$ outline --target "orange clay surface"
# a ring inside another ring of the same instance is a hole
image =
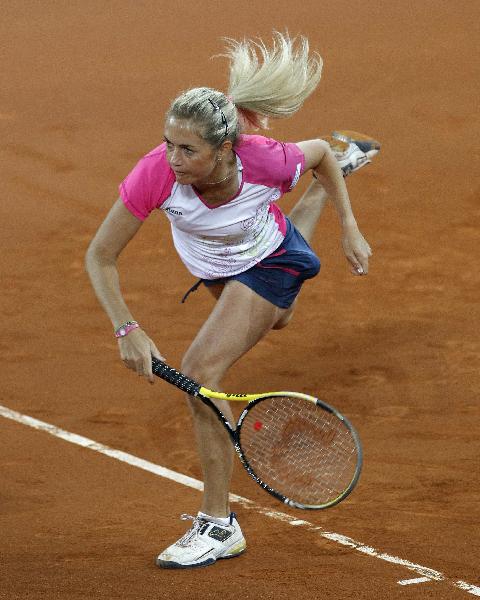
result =
[[[231,491],[371,547],[362,552],[321,536],[319,530],[275,520],[257,510],[235,506],[249,545],[243,557],[194,571],[165,571],[154,567],[154,557],[186,530],[178,515],[198,510],[199,492],[0,416],[0,599],[7,599],[328,599],[466,598],[479,595],[480,449],[479,367],[480,361],[478,150],[478,73],[474,59],[478,44],[479,5],[474,1],[362,2],[176,2],[140,1],[4,2],[1,17],[0,93],[1,231],[1,405],[201,480],[188,411],[181,394],[159,380],[153,387],[127,370],[120,361],[110,325],[93,294],[82,264],[86,246],[117,196],[117,185],[141,156],[162,141],[163,116],[169,101],[182,89],[203,84],[226,88],[226,60],[209,58],[223,50],[220,37],[269,36],[273,28],[306,34],[325,60],[324,77],[317,92],[291,120],[274,123],[269,136],[296,142],[343,128],[369,133],[383,143],[375,162],[347,181],[360,228],[374,249],[369,277],[353,278],[339,247],[339,229],[332,207],[326,209],[313,245],[323,262],[322,274],[303,288],[295,317],[287,329],[273,332],[231,370],[223,386],[226,391],[244,392],[286,388],[316,394],[343,411],[359,429],[365,452],[364,472],[353,495],[332,510],[306,513],[285,508],[253,484],[237,463]],[[130,308],[171,364],[176,366],[215,302],[203,288],[182,305],[178,301],[193,281],[173,251],[168,224],[160,214],[151,217],[120,259],[122,287]],[[440,580],[398,585],[423,575],[397,563],[377,559],[382,552],[440,572]],[[307,184],[307,176],[281,205],[287,212]]]

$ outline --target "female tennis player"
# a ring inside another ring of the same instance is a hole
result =
[[[371,249],[357,227],[342,174],[368,163],[370,156],[348,138],[331,142],[345,151],[336,153],[323,138],[288,144],[258,135],[247,135],[244,131],[264,127],[268,118],[291,117],[315,89],[321,77],[322,60],[317,54],[309,55],[308,41],[276,33],[272,47],[249,40],[228,42],[227,52],[230,62],[228,94],[206,87],[187,90],[173,101],[166,115],[163,143],[142,158],[120,185],[120,195],[89,246],[85,263],[98,298],[112,322],[124,365],[154,383],[150,355],[165,360],[146,330],[136,322],[120,291],[117,258],[153,210],[161,210],[170,222],[175,247],[188,270],[203,283],[218,300],[184,357],[180,370],[208,388],[218,390],[228,369],[272,329],[284,328],[292,317],[296,298],[304,281],[317,275],[321,263],[308,245],[327,197],[332,200],[339,217],[343,249],[354,275],[367,275]],[[235,515],[230,512],[228,497],[233,461],[232,443],[211,409],[189,396],[205,487],[199,514],[192,518],[193,524],[184,536],[156,558],[158,567],[183,568],[206,566],[219,559],[239,556],[247,545]],[[287,219],[275,202],[295,186],[300,176],[313,170],[314,179]],[[234,422],[227,402],[219,402],[220,410]]]

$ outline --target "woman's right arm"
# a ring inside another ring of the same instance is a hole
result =
[[[97,297],[110,319],[115,330],[128,321],[134,321],[133,317],[123,298],[120,288],[117,266],[117,260],[120,254],[141,227],[142,221],[129,212],[122,200],[118,199],[103,222],[89,246],[86,255],[86,268]],[[127,367],[148,378],[151,384],[155,381],[152,372],[151,358],[152,354],[161,360],[164,360],[153,342],[142,329],[136,329],[118,340],[121,357]]]

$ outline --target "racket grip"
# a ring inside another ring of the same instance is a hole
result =
[[[192,396],[197,396],[201,386],[196,382],[180,372],[171,367],[162,361],[152,356],[152,373],[157,376]]]

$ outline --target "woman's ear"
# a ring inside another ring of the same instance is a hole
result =
[[[227,140],[223,142],[222,143],[220,147],[219,147],[217,155],[217,159],[219,162],[229,154],[233,147],[233,145],[231,141]]]

